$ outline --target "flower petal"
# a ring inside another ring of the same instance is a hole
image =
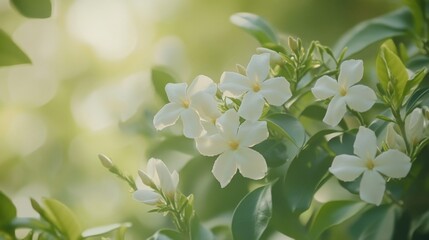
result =
[[[375,158],[377,151],[377,141],[375,133],[371,130],[367,128],[360,126],[353,146],[354,148],[354,153],[362,159],[367,160],[372,160]]]
[[[200,118],[198,114],[195,110],[191,109],[184,109],[186,110],[182,111],[180,115],[182,120],[183,126],[183,132],[185,137],[190,138],[196,138],[201,136],[204,132],[204,130],[200,121]]]
[[[386,138],[386,142],[387,146],[391,149],[396,149],[401,151],[404,152],[406,151],[406,148],[404,140],[396,131],[395,128],[395,123],[390,123],[387,125]]]
[[[338,82],[341,86],[345,86],[349,87],[355,84],[361,80],[363,76],[363,64],[362,60],[355,60],[351,59],[353,60],[347,60],[342,63],[340,67],[339,77],[338,78]]]
[[[268,132],[267,123],[264,121],[250,122],[252,121],[245,121],[245,122],[241,124],[239,128],[237,137],[240,144],[240,146],[247,147],[251,147],[263,141],[268,138],[269,134]]]
[[[253,91],[249,91],[246,95],[244,95],[242,102],[238,111],[238,114],[242,117],[247,120],[254,121],[256,121],[261,117],[265,101],[262,96],[261,94],[252,92]]]
[[[406,176],[410,170],[411,166],[410,158],[406,154],[394,149],[390,149],[382,153],[374,159],[374,169],[389,177],[396,178],[402,178]]]
[[[318,99],[326,99],[331,97],[335,95],[339,92],[339,88],[338,84],[336,80],[326,75],[321,77],[316,81],[315,85],[311,90],[314,96]]]
[[[208,93],[203,91],[195,94],[191,97],[191,107],[192,107],[197,110],[197,111],[202,119],[209,121],[215,121],[221,114],[218,108],[217,103],[217,102],[214,96]]]
[[[232,178],[235,174],[237,170],[237,165],[232,151],[227,151],[220,155],[216,160],[213,166],[212,172],[215,177],[219,182],[222,188],[223,188],[227,185],[228,185]]]
[[[370,109],[374,104],[377,99],[377,98],[374,91],[370,88],[366,86],[362,85],[357,85],[350,87],[347,91],[346,97],[345,95],[344,97],[346,102],[349,107],[354,110],[360,112],[364,112]]]
[[[144,185],[145,185],[152,188],[155,186],[157,186],[150,176],[145,172],[141,170],[140,171],[139,169],[138,174],[140,177]]]
[[[133,193],[133,198],[138,201],[142,202],[149,205],[156,205],[157,203],[161,201],[161,196],[157,193],[151,190],[145,189],[141,189],[136,191]]]
[[[219,88],[222,91],[224,96],[236,98],[240,97],[243,94],[252,89],[252,82],[245,76],[238,73],[232,72],[224,72],[221,77],[220,81]]]
[[[246,70],[246,73],[248,77],[252,82],[252,83],[256,82],[260,83],[266,79],[269,73],[270,67],[270,54],[266,53],[262,53],[264,54],[256,54],[252,56]]]
[[[381,202],[385,191],[385,181],[383,177],[377,172],[372,170],[368,170],[364,172],[360,185],[360,198],[366,202],[374,204],[378,206]]]
[[[164,129],[164,128],[175,124],[184,108],[179,104],[172,102],[174,103],[169,103],[163,106],[154,117],[153,122],[154,127],[158,130],[160,130]]]
[[[365,162],[363,161],[358,157],[351,155],[342,154],[335,157],[331,166],[328,170],[339,179],[343,181],[352,181],[359,177],[365,170],[366,169],[365,164]]]
[[[171,175],[171,177],[173,184],[174,189],[178,189],[177,188],[179,181],[179,175],[176,170],[174,170]]]
[[[219,134],[215,134],[213,135],[205,136],[198,138],[195,139],[196,143],[196,147],[197,149],[202,155],[207,156],[214,156],[222,153],[229,149],[228,140],[223,137],[223,136]]]
[[[176,190],[176,188],[175,188],[171,174],[169,170],[163,161],[159,160],[156,163],[156,169],[160,182],[160,187],[163,193],[164,192],[166,194],[174,194]]]
[[[185,83],[167,83],[165,87],[165,90],[168,98],[170,102],[181,104],[183,100],[184,100],[187,98],[186,94],[187,84]]]
[[[267,165],[265,160],[263,156],[258,152],[252,149],[248,148],[238,148],[234,153],[237,165],[240,172],[244,177],[256,180],[261,179],[266,176],[267,170]]]
[[[405,127],[408,141],[414,146],[418,144],[418,142],[424,138],[425,131],[423,131],[424,127],[424,118],[423,113],[421,108],[415,108],[412,113],[408,115],[405,120]]]
[[[286,102],[292,95],[289,82],[283,77],[275,77],[277,78],[272,78],[265,81],[261,84],[261,88],[260,93],[262,94],[269,104],[276,106],[280,106]]]
[[[323,121],[331,126],[337,126],[346,113],[346,104],[343,98],[338,95],[335,95],[332,99],[328,106],[327,111],[324,117]]]
[[[234,138],[236,138],[240,122],[239,121],[239,116],[237,112],[233,109],[229,109],[217,119],[216,124],[216,125],[220,132],[222,136],[229,140],[237,140]]]
[[[187,91],[187,96],[190,97],[199,92],[205,91],[206,92],[209,94],[214,95],[216,92],[217,91],[217,87],[213,80],[208,77],[203,75],[199,75],[193,80],[189,87]]]

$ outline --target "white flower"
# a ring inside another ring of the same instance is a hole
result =
[[[266,53],[270,54],[270,64],[273,65],[281,64],[283,61],[283,60],[280,54],[277,52],[267,48],[262,47],[258,47],[256,50],[257,53],[260,54]]]
[[[205,132],[200,122],[200,117],[197,111],[198,104],[204,104],[204,102],[200,102],[205,94],[213,96],[215,95],[217,88],[215,83],[208,77],[201,75],[195,78],[188,88],[186,83],[168,83],[165,88],[170,103],[166,104],[154,117],[153,124],[157,130],[161,130],[176,123],[180,116],[183,124],[183,132],[186,137],[191,138],[195,138],[200,136]]]
[[[272,105],[280,106],[291,97],[290,85],[284,77],[279,77],[269,78],[270,64],[270,54],[268,53],[257,55],[253,55],[246,69],[246,76],[235,72],[224,72],[221,77],[219,88],[223,91],[224,96],[235,98],[243,97],[240,107],[238,111],[239,115],[247,120],[255,121],[259,119],[262,114],[263,108],[265,101]]]
[[[354,85],[362,79],[363,75],[363,62],[360,60],[348,60],[341,63],[338,81],[326,75],[318,79],[315,85],[312,89],[312,92],[317,99],[325,99],[333,97],[328,106],[326,114],[323,120],[326,123],[332,126],[337,126],[347,111],[346,105],[357,112],[363,112],[369,110],[375,102],[377,98],[373,90],[367,86],[361,85]]]
[[[214,164],[212,171],[215,177],[220,182],[221,187],[225,187],[231,180],[238,169],[243,176],[252,179],[260,179],[264,177],[267,171],[267,166],[264,157],[256,151],[250,148],[256,144],[260,143],[268,137],[268,131],[266,122],[260,121],[253,122],[246,121],[240,125],[238,113],[231,109],[218,118],[216,124],[218,133],[196,139],[196,145],[198,150],[202,155],[209,156],[219,155]]]
[[[134,192],[133,197],[138,201],[143,202],[147,204],[154,205],[162,201],[162,196],[158,193],[162,192],[166,197],[173,198],[176,192],[177,187],[179,180],[179,176],[176,171],[170,172],[167,167],[161,159],[150,158],[148,162],[146,172],[139,170],[139,175],[144,185],[145,185],[149,188],[144,189],[140,189]]]
[[[359,177],[362,173],[363,175],[360,184],[360,198],[366,202],[378,205],[381,203],[384,194],[386,182],[383,175],[393,178],[402,178],[407,175],[411,167],[410,158],[406,155],[398,150],[390,149],[376,156],[377,150],[377,140],[375,134],[372,130],[362,127],[360,127],[354,144],[354,154],[357,156],[343,154],[335,157],[329,171],[339,179],[343,181],[352,181]]]

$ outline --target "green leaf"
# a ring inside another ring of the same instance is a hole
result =
[[[165,103],[169,102],[168,98],[165,91],[165,86],[169,83],[175,83],[177,82],[172,72],[168,68],[161,66],[156,66],[151,69],[151,77],[152,83],[157,94],[163,101]]]
[[[170,229],[162,229],[160,230],[159,230],[153,235],[146,240],[185,240],[180,233],[174,230]]]
[[[270,115],[266,118],[268,125],[269,129],[278,133],[291,141],[298,147],[303,146],[306,139],[306,134],[304,129],[300,122],[291,115],[280,113]]]
[[[314,194],[320,186],[321,181],[327,173],[328,168],[331,165],[332,157],[327,154],[321,147],[315,146],[307,147],[301,151],[295,159],[291,163],[284,179],[283,192],[286,202],[293,213],[301,213],[308,209],[313,199]],[[323,139],[319,145],[323,145]]]
[[[348,57],[359,52],[374,43],[392,37],[406,35],[413,26],[412,15],[409,9],[404,7],[388,14],[366,21],[360,23],[344,34],[337,43],[334,48],[336,53],[340,53],[343,48],[347,46],[348,50],[345,56]]]
[[[8,66],[22,64],[31,63],[31,61],[28,57],[13,41],[4,31],[0,29],[0,66]]]
[[[48,214],[51,220],[66,237],[71,240],[75,240],[80,238],[81,230],[81,226],[73,212],[64,204],[54,199],[48,198],[43,200],[46,206],[45,210]]]
[[[272,168],[280,166],[284,164],[289,157],[287,152],[288,148],[286,143],[285,142],[278,139],[268,139],[254,146],[253,149],[257,151],[263,155],[267,163],[268,167]]]
[[[231,228],[235,240],[258,240],[262,235],[266,229],[270,220],[272,216],[272,206],[271,189],[271,185],[266,185],[268,186],[261,187],[248,194],[239,204],[235,210],[233,216]]]
[[[213,233],[202,225],[199,220],[197,216],[194,213],[194,216],[192,216],[191,223],[191,239],[193,240],[197,240],[201,239],[210,240],[214,239],[214,237]]]
[[[417,218],[413,219],[413,220],[410,227],[409,235],[409,239],[420,239],[418,238],[412,238],[415,236],[421,234],[426,234],[426,236],[429,232],[429,211],[427,211]]]
[[[391,205],[381,205],[383,206],[374,207],[367,211],[362,214],[356,222],[352,225],[351,230],[352,235],[354,239],[377,240],[388,240],[393,238],[394,227],[395,223],[395,208]]]
[[[408,6],[412,13],[414,22],[414,31],[419,35],[421,35],[422,34],[424,30],[423,26],[425,19],[423,13],[423,8],[424,4],[423,1],[415,0],[403,0],[404,3]]]
[[[271,43],[278,43],[278,39],[273,29],[264,19],[257,15],[249,13],[246,13],[237,13],[231,16],[230,21],[235,25],[239,27],[247,32],[254,37],[263,45]]]
[[[366,204],[362,202],[348,201],[332,201],[334,202],[329,202],[323,205],[318,212],[311,225],[310,230],[310,234],[313,239],[317,239],[324,231],[347,220],[352,217],[360,211]]]
[[[84,230],[81,235],[83,238],[87,238],[105,235],[105,234],[110,233],[123,227],[127,227],[128,228],[132,226],[132,224],[130,223],[114,223],[116,224],[111,224],[103,226],[96,227]]]
[[[51,16],[52,8],[51,1],[49,0],[9,0],[12,4],[23,16],[31,18],[47,18]]]
[[[0,192],[0,230],[2,230],[10,234],[14,235],[14,233],[13,229],[9,229],[8,227],[13,219],[15,218],[17,213],[16,208],[11,200],[1,191]]]
[[[429,87],[424,87],[426,88],[417,89],[419,90],[415,91],[408,101],[406,105],[406,115],[410,114],[423,100],[425,96],[427,96],[429,93]]]

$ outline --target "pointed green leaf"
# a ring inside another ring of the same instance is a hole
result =
[[[7,229],[13,219],[15,218],[17,213],[16,208],[11,200],[1,191],[0,192],[0,230],[4,231],[10,234],[12,234],[15,232],[11,229]]]
[[[157,232],[147,239],[148,240],[185,240],[185,238],[178,232],[174,230],[170,229],[160,229],[162,230],[158,230]]]
[[[362,214],[356,222],[352,225],[351,230],[352,235],[354,239],[379,240],[387,240],[392,239],[394,230],[395,220],[395,208],[391,205],[381,205],[383,206],[374,207],[367,211]]]
[[[429,232],[429,211],[427,211],[417,218],[414,218],[411,224],[409,232],[409,239],[419,239],[415,236],[417,236],[420,234],[426,234],[426,236]],[[415,237],[417,238],[412,238]]]
[[[272,28],[264,19],[257,15],[249,13],[236,13],[230,17],[230,21],[234,24],[247,32],[254,37],[263,45],[271,43],[278,43],[277,36]]]
[[[281,113],[277,113],[269,116],[266,118],[270,131],[274,131],[282,135],[286,138],[293,142],[297,147],[302,147],[306,139],[306,134],[304,129],[300,122],[297,119],[290,115]]]
[[[261,187],[248,194],[239,204],[235,210],[233,216],[231,228],[235,240],[257,240],[261,237],[268,225],[272,216],[272,208],[271,189],[271,185],[266,185],[268,186]]]
[[[13,41],[4,31],[0,29],[0,66],[8,66],[22,64],[31,63],[31,61],[28,57]]]
[[[410,114],[424,99],[425,97],[429,95],[429,87],[426,87],[419,89],[413,93],[413,94],[408,101],[406,105],[406,115]]]
[[[94,237],[99,236],[105,235],[106,234],[117,230],[123,227],[127,227],[128,228],[132,226],[132,224],[130,223],[114,223],[116,224],[111,224],[103,226],[96,227],[88,229],[82,232],[81,236],[84,238]]]
[[[318,212],[311,225],[310,230],[310,234],[313,239],[317,239],[324,231],[336,225],[340,224],[348,219],[352,217],[360,211],[366,204],[362,202],[348,201],[332,201],[334,202],[329,202],[323,205]]]
[[[151,69],[151,77],[152,83],[157,94],[163,101],[165,103],[169,102],[165,90],[165,86],[169,83],[173,83],[177,82],[172,72],[168,68],[161,66],[156,66]]]
[[[194,240],[202,239],[209,240],[213,240],[214,238],[214,237],[213,233],[202,225],[199,220],[195,213],[191,220],[191,239]]]
[[[344,34],[335,46],[335,52],[340,53],[343,48],[347,46],[346,58],[364,49],[373,43],[396,36],[401,36],[407,34],[413,27],[412,15],[409,9],[404,7],[388,14],[366,21],[362,22]]]
[[[81,226],[73,212],[65,205],[57,200],[49,198],[43,200],[46,206],[45,210],[49,215],[52,220],[60,231],[71,240],[76,240],[80,238],[81,230]]]
[[[51,16],[52,8],[51,1],[49,0],[10,0],[12,4],[23,16],[31,18],[47,18]]]

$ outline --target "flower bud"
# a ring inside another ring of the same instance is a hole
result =
[[[258,47],[256,50],[257,53],[260,54],[266,53],[270,54],[270,64],[273,65],[278,65],[283,63],[283,60],[279,53],[270,49],[261,47]]]
[[[98,156],[101,163],[105,168],[110,169],[114,167],[113,163],[110,158],[109,158],[106,156],[102,154],[99,154]]]

